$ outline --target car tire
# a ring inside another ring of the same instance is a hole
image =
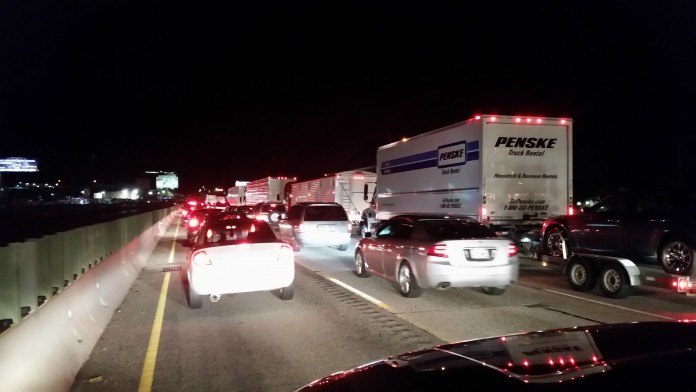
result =
[[[199,294],[191,287],[190,283],[189,281],[188,288],[188,295],[189,305],[190,309],[198,309],[202,307],[202,303],[203,297]]]
[[[620,264],[613,262],[608,262],[602,269],[599,278],[600,287],[604,295],[610,298],[621,299],[629,296],[632,288],[627,272]]]
[[[400,265],[397,276],[397,281],[398,289],[401,295],[408,298],[414,298],[420,296],[422,290],[419,286],[416,278],[410,265],[406,260]]]
[[[597,274],[593,265],[587,260],[581,258],[577,258],[569,262],[566,272],[569,283],[573,290],[581,292],[586,292],[591,290],[595,287],[597,279]]]
[[[294,282],[289,285],[289,286],[281,288],[277,290],[278,297],[282,300],[285,301],[293,299],[294,295]]]
[[[269,214],[269,221],[274,222],[278,222],[280,219],[280,213],[276,212],[273,212]]]
[[[551,227],[545,235],[542,245],[543,250],[544,254],[554,257],[563,257],[563,246],[565,246],[566,252],[566,258],[569,257],[569,252],[567,246],[567,242],[568,236],[564,229],[557,227]]]
[[[297,241],[296,238],[293,237],[291,240],[291,245],[294,252],[299,252],[301,248],[301,247]]]
[[[694,248],[688,241],[681,239],[674,239],[665,243],[665,245],[661,247],[658,254],[660,262],[666,272],[671,274],[686,275],[691,271],[694,261]]]
[[[484,293],[488,295],[494,296],[503,295],[507,288],[490,287],[482,287],[481,289]]]
[[[355,254],[354,263],[354,271],[357,276],[365,278],[370,276],[369,272],[368,272],[366,264],[364,260],[362,252],[358,250]]]

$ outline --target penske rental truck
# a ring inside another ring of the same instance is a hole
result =
[[[401,213],[448,213],[473,217],[495,230],[498,234],[520,242],[531,233],[538,234],[545,217],[572,212],[573,203],[572,162],[572,119],[531,116],[480,115],[467,120],[379,147],[376,156],[377,185],[372,198],[377,223]]]
[[[292,183],[288,205],[300,202],[333,202],[341,204],[346,211],[350,220],[356,225],[360,223],[361,213],[364,209],[369,208],[369,202],[364,199],[365,192],[371,195],[374,191],[376,183],[376,173],[363,169],[355,169],[332,174],[319,178],[310,180]]]
[[[282,177],[266,177],[264,178],[248,182],[245,187],[245,204],[252,206],[264,202],[273,202],[286,203],[290,190],[290,184],[296,181],[296,178]]]

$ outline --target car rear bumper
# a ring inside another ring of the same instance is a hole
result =
[[[442,286],[449,287],[506,287],[519,279],[519,263],[501,265],[476,267],[470,266],[456,266],[432,263],[428,265],[428,271],[426,276],[422,276],[420,283],[423,288],[430,288]]]
[[[332,246],[349,245],[351,241],[351,233],[328,233],[317,232],[313,233],[301,233],[296,235],[296,239],[299,245],[306,247],[321,246]]]
[[[206,268],[206,266],[194,268],[190,273],[189,283],[195,292],[202,295],[217,294],[226,294],[273,290],[289,286],[294,280],[294,263],[277,267],[273,270],[256,271],[252,270],[245,270],[242,268]]]

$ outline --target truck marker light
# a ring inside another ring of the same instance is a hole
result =
[[[521,118],[517,117],[515,119],[516,124],[517,123],[521,122]]]
[[[563,125],[564,125],[568,122],[564,119],[563,119],[559,122]]]
[[[535,121],[539,124],[542,123],[542,119],[539,118]]]

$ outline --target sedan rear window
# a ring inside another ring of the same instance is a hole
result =
[[[227,245],[250,242],[252,243],[267,242],[276,242],[277,238],[272,229],[264,222],[252,221],[231,220],[223,222],[216,223],[204,228],[204,235],[200,236],[202,243],[208,245]]]
[[[307,206],[304,217],[304,221],[347,221],[348,219],[347,215],[343,207],[338,205],[334,206],[329,205],[325,206]]]
[[[493,238],[498,236],[491,229],[477,222],[469,222],[461,220],[425,220],[418,222],[414,228],[412,238],[416,238],[420,239],[425,238],[436,240],[466,239],[471,238]]]

